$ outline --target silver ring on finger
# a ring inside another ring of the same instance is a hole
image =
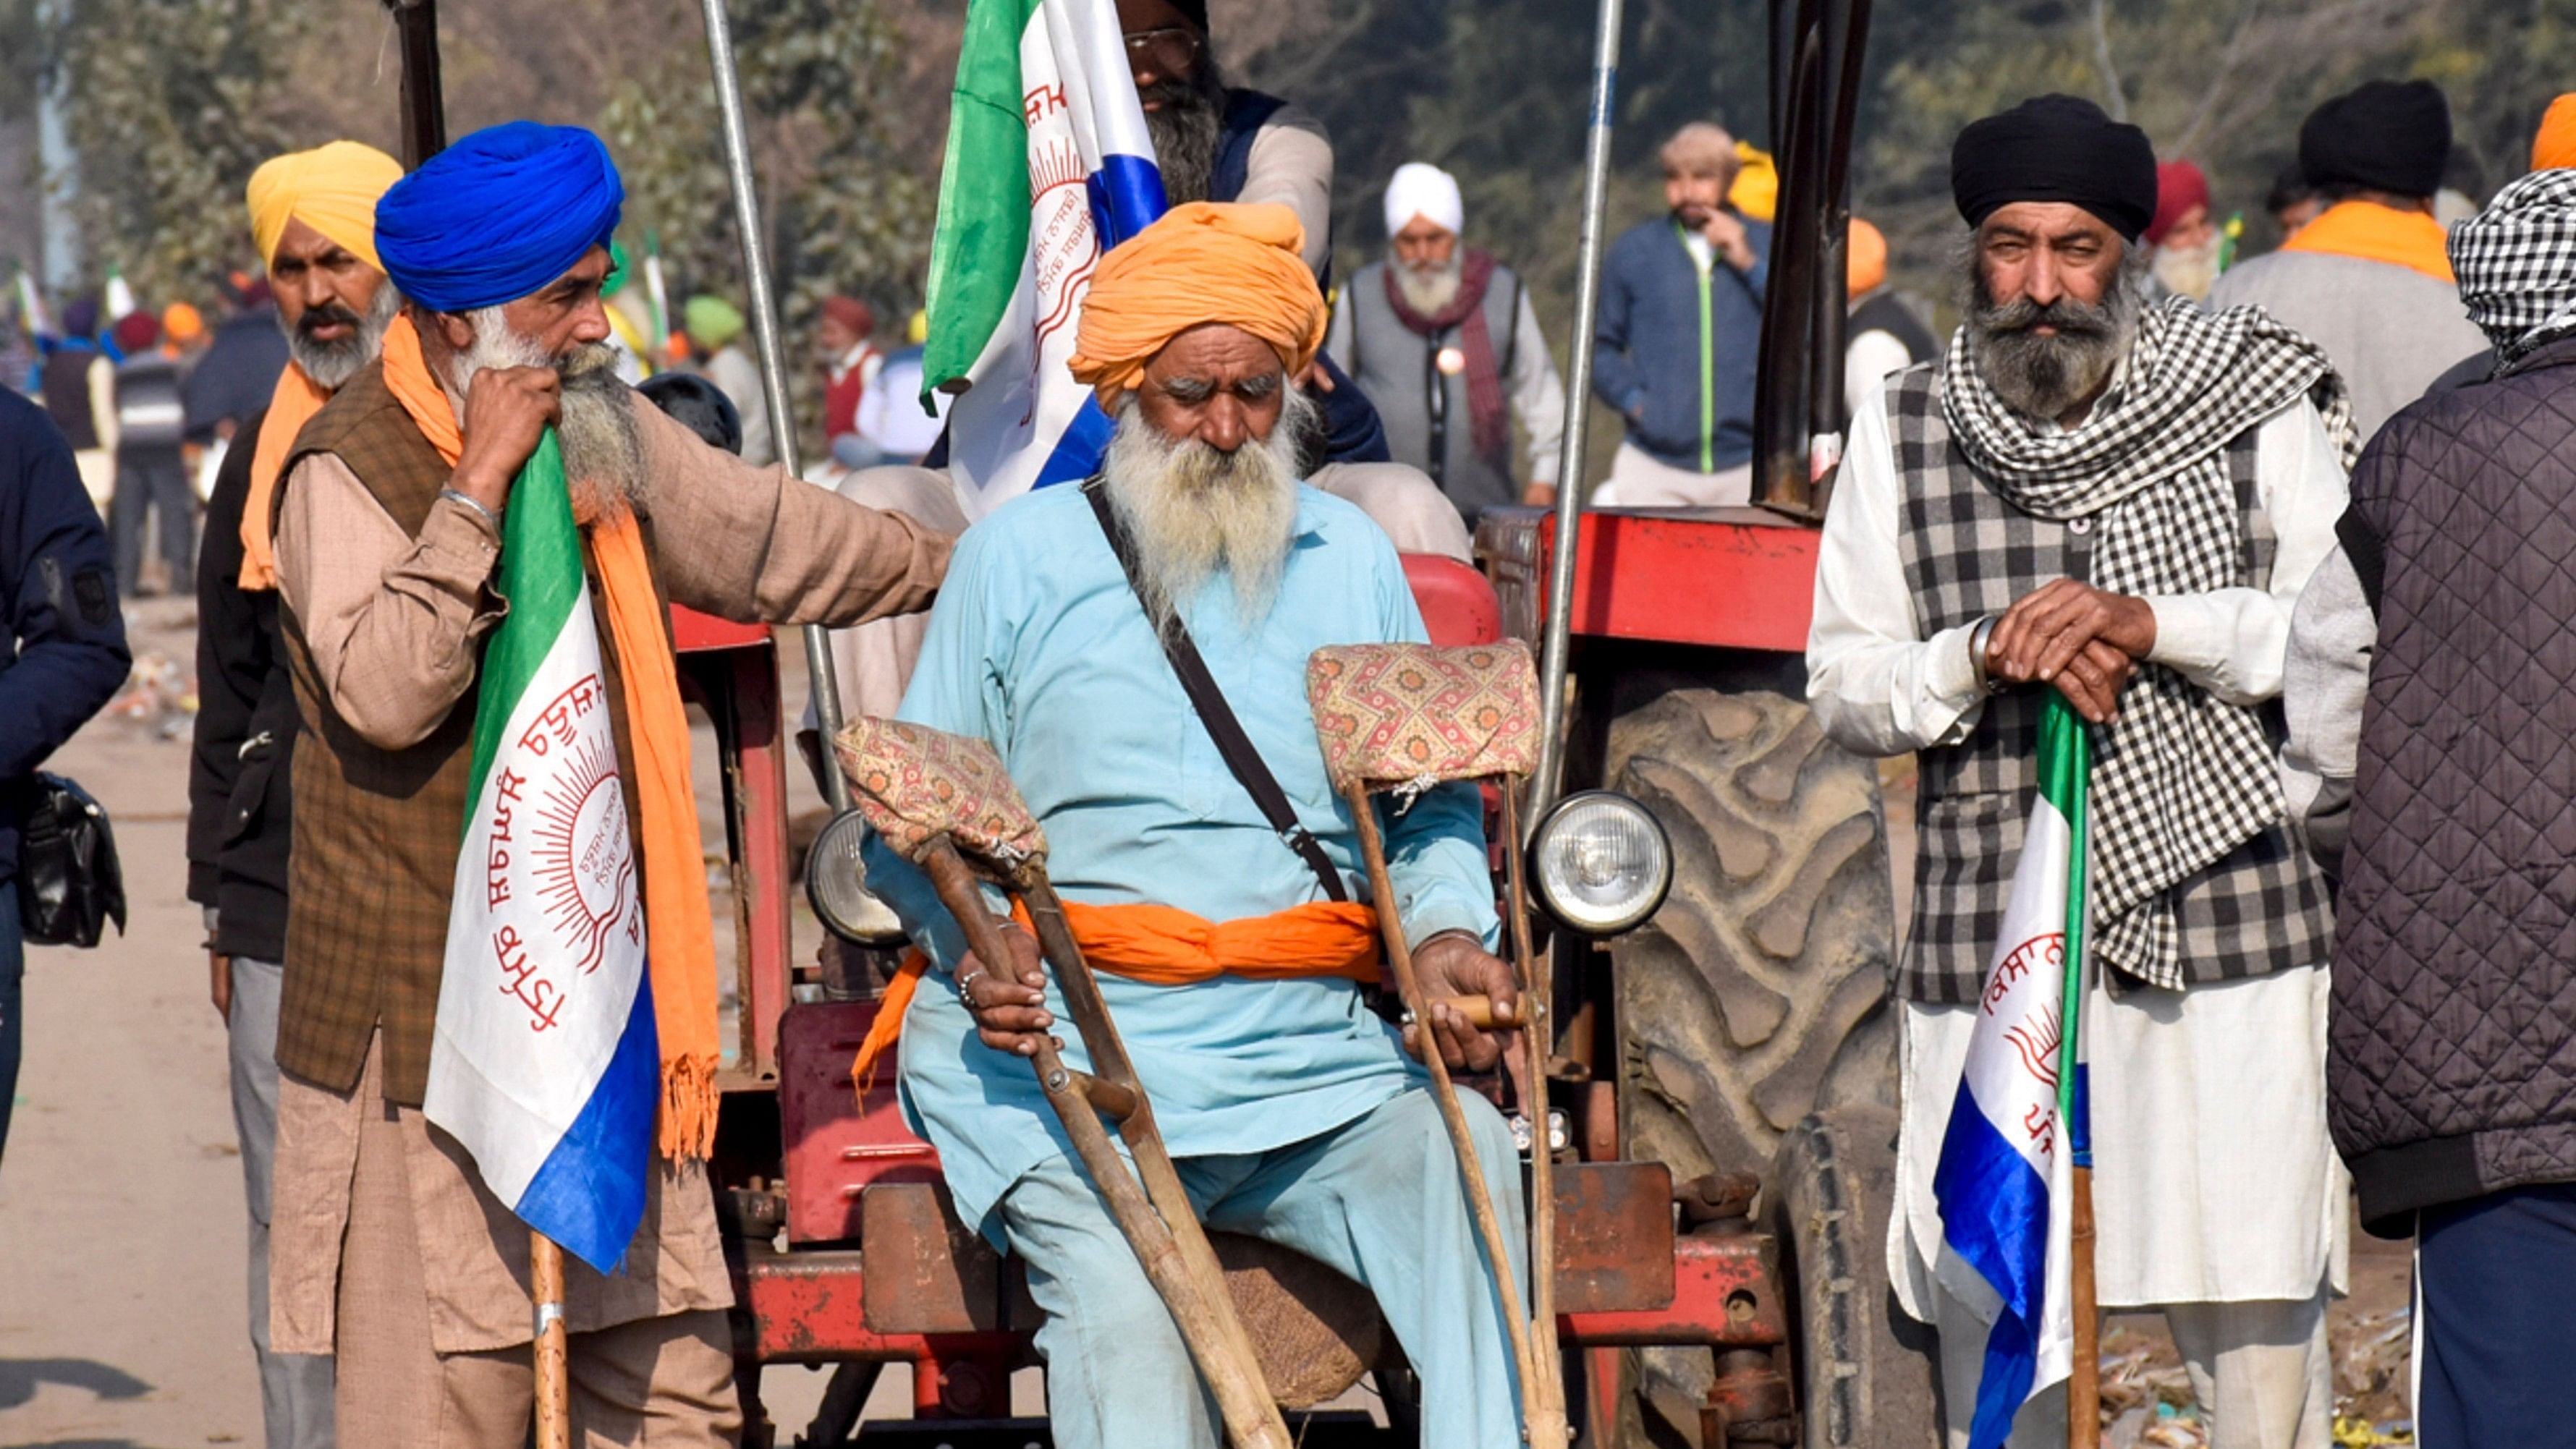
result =
[[[969,971],[960,977],[957,984],[957,994],[962,1004],[971,1011],[977,1009],[977,1004],[970,993],[973,982],[984,977],[989,973],[979,967]]]

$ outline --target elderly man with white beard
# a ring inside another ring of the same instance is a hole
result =
[[[1399,910],[1430,997],[1485,996],[1506,1028],[1516,1011],[1509,969],[1488,951],[1498,930],[1474,788],[1442,784],[1386,819],[1396,900],[1358,904],[1356,827],[1329,785],[1304,689],[1305,661],[1321,645],[1425,638],[1394,548],[1356,507],[1297,480],[1295,435],[1313,408],[1292,385],[1321,341],[1325,309],[1284,206],[1183,205],[1104,259],[1081,319],[1075,375],[1094,386],[1116,429],[1098,479],[1013,500],[963,536],[901,717],[992,743],[1050,839],[1049,866],[1187,1188],[1209,1226],[1281,1241],[1370,1287],[1422,1381],[1422,1442],[1431,1449],[1488,1449],[1520,1440],[1508,1349],[1449,1143],[1405,1032],[1371,1012],[1360,988],[1377,980],[1375,910]],[[1212,1409],[1167,1312],[1079,1166],[1022,1056],[1061,1025],[1029,936],[1008,926],[1014,961],[977,961],[921,874],[872,841],[867,874],[925,951],[937,990],[903,991],[900,1083],[907,1116],[937,1147],[960,1217],[1024,1260],[1040,1308],[1055,1442],[1070,1449],[1215,1449]],[[1157,637],[1161,627],[1186,629],[1231,712],[1293,807],[1305,841],[1275,833],[1211,739]],[[1471,1094],[1465,1103],[1507,1240],[1522,1239],[1517,1153],[1498,1113]],[[1423,1026],[1450,1064],[1490,1067],[1500,1043],[1445,1005]],[[1135,559],[1132,584],[1111,531]]]
[[[1358,270],[1336,300],[1325,349],[1376,404],[1394,460],[1424,470],[1472,527],[1486,506],[1553,502],[1564,419],[1565,394],[1523,282],[1513,270],[1463,241],[1464,215],[1460,184],[1448,173],[1425,162],[1399,166],[1387,185],[1383,210],[1389,244],[1388,257]],[[1515,481],[1511,419],[1516,412],[1527,432],[1526,487]]]
[[[1860,409],[1822,543],[1808,656],[1810,696],[1824,731],[1850,750],[1920,756],[1915,917],[1893,984],[1901,1005],[1903,1116],[1888,1266],[1902,1307],[1938,1329],[1953,1448],[1964,1446],[1996,1308],[1973,1275],[1947,1270],[1933,1179],[2038,781],[2035,745],[2046,692],[2061,693],[2094,728],[2089,949],[2095,979],[2084,1007],[2101,1307],[2165,1313],[2218,1446],[2322,1449],[2331,1417],[2324,1305],[2345,1271],[2346,1178],[2325,1130],[2323,1080],[2331,910],[2323,879],[2292,841],[2274,765],[2291,606],[2334,541],[2353,443],[2342,387],[2319,348],[2252,309],[2208,313],[2184,298],[2146,304],[2143,233],[2158,201],[2154,157],[2144,134],[2081,100],[2052,95],[1969,125],[1953,148],[1953,194],[1972,231],[1960,261],[1966,318],[1942,359],[1896,374]],[[2064,1443],[2062,1387],[2022,1407],[2012,1444]]]
[[[660,1170],[648,1177],[643,1223],[615,1276],[567,1263],[574,1425],[594,1443],[730,1444],[740,1429],[725,1311],[732,1301],[703,1160],[712,1144],[717,1002],[687,749],[663,598],[739,621],[844,623],[926,606],[947,562],[947,539],[713,450],[616,381],[600,294],[623,191],[605,148],[590,132],[516,122],[466,136],[391,188],[375,208],[376,249],[408,306],[385,332],[380,356],[343,384],[297,436],[276,503],[276,556],[286,650],[301,723],[277,1060],[281,1075],[272,1250],[272,1341],[278,1352],[337,1352],[337,1441],[350,1446],[517,1446],[525,1440],[532,1396],[527,1232],[485,1186],[462,1147],[421,1114],[466,798],[483,646],[510,603],[495,591],[500,525],[516,477],[551,423],[559,433],[594,606],[625,814],[638,825],[655,1036],[661,1052]]]

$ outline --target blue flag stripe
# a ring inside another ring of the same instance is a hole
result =
[[[610,1060],[585,1105],[534,1175],[514,1210],[522,1220],[604,1275],[618,1272],[643,1216],[646,1172],[654,1170],[649,1149],[660,1092],[658,1049],[649,972],[639,980],[629,1017]]]
[[[1980,1381],[1970,1449],[1999,1449],[2035,1376],[2037,1327],[2045,1308],[2046,1260],[2050,1211],[2048,1184],[1993,1126],[1964,1082],[1959,1089],[1936,1169],[1934,1186],[1949,1247],[1998,1291],[2003,1308],[1989,1341],[1987,1359]]]

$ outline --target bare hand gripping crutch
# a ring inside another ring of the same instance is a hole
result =
[[[1308,690],[1328,775],[1352,812],[1390,967],[1408,1019],[1424,1024],[1426,1062],[1440,1112],[1459,1160],[1460,1177],[1496,1282],[1521,1389],[1525,1441],[1536,1449],[1562,1449],[1570,1440],[1553,1302],[1553,1183],[1544,1084],[1552,1023],[1549,977],[1534,966],[1515,799],[1533,764],[1538,742],[1538,684],[1528,648],[1515,642],[1444,649],[1420,644],[1350,645],[1317,650],[1308,663]],[[1480,779],[1501,781],[1511,954],[1522,1001],[1523,1091],[1536,1145],[1531,1157],[1531,1312],[1524,1313],[1503,1234],[1456,1090],[1439,1052],[1427,1043],[1430,1013],[1400,919],[1372,794],[1392,791],[1407,801],[1438,782]]]

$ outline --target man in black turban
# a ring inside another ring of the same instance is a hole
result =
[[[2224,274],[2212,292],[2212,305],[2258,305],[2323,346],[2350,387],[2357,427],[2365,441],[2395,412],[2418,397],[2454,362],[2485,351],[2485,338],[2464,313],[2445,251],[2445,229],[2433,214],[2432,196],[2440,187],[2453,136],[2447,102],[2432,82],[2371,81],[2318,107],[2299,130],[2299,169],[2330,206],[2275,252]]]
[[[2293,844],[2283,818],[2273,718],[2292,606],[2344,512],[2349,429],[2339,384],[2322,352],[2257,311],[2210,313],[2185,297],[2147,303],[2145,230],[2158,195],[2147,137],[2073,97],[2045,97],[1969,125],[1954,147],[1953,192],[1972,233],[1960,267],[1966,318],[1939,360],[1895,374],[1857,410],[1819,553],[1807,692],[1821,729],[1848,750],[1920,759],[1915,910],[1894,985],[1903,1044],[1897,1210],[1886,1249],[1899,1306],[1938,1332],[1949,1445],[2065,1443],[2066,1400],[2045,1375],[2015,1388],[2005,1367],[2014,1328],[2054,1309],[1958,1255],[1979,1205],[2011,1174],[2055,1171],[2069,1138],[2042,1101],[2011,1109],[2009,1173],[1983,1176],[1970,1134],[1949,1129],[1966,1080],[1986,1113],[2009,1101],[2022,1065],[1970,1067],[1986,1002],[2003,1018],[2058,939],[2005,930],[2041,781],[2036,748],[2044,716],[2069,708],[2090,723],[2098,763],[2090,776],[2085,1003],[2099,1302],[2165,1313],[2219,1445],[2325,1449],[2331,1404],[2324,1311],[2341,1253],[2345,1183],[2324,1122],[2324,1012],[2332,915],[2323,878]],[[2052,981],[2034,1006],[2059,1020]]]

